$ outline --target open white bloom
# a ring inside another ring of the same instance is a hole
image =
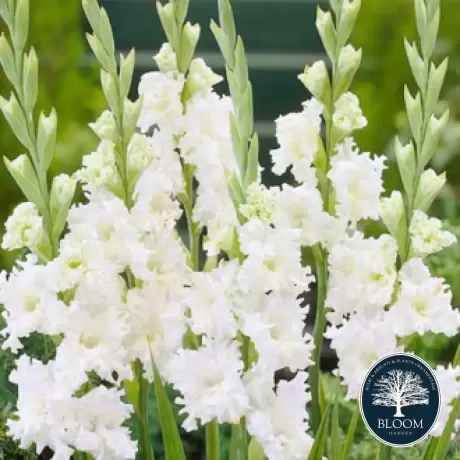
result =
[[[343,144],[337,146],[337,153],[331,160],[331,167],[328,176],[334,186],[336,192],[338,216],[354,224],[361,219],[378,219],[378,212],[380,201],[380,195],[383,190],[383,174],[385,158],[380,155],[371,160],[369,153],[360,153],[352,138],[346,138]]]
[[[435,425],[429,434],[432,436],[441,436],[452,410],[452,404],[459,395],[460,393],[460,366],[454,367],[450,365],[446,367],[438,365],[435,369],[435,374],[440,388],[441,396],[441,406],[439,415]]]
[[[7,220],[5,226],[6,232],[3,237],[2,248],[6,250],[10,250],[19,249],[25,247],[32,249],[32,250],[38,246],[43,236],[43,219],[39,214],[36,205],[30,202],[25,202],[17,205],[12,214]]]
[[[85,381],[86,372],[93,371],[106,380],[113,381],[113,373],[116,372],[120,381],[126,378],[131,378],[130,368],[123,345],[123,340],[127,330],[127,324],[116,305],[112,305],[104,311],[98,312],[98,308],[91,305],[82,305],[73,301],[68,308],[68,321],[65,335],[57,350],[55,372],[58,379],[74,378]],[[69,369],[73,369],[70,376]]]
[[[149,139],[145,136],[137,133],[133,135],[133,136],[128,146],[127,158],[128,160],[128,169],[138,172],[143,172],[151,163],[155,159],[155,154],[149,142]]]
[[[166,131],[174,133],[181,129],[182,111],[181,94],[184,84],[184,79],[183,75],[173,72],[166,73],[160,72],[150,72],[142,75],[139,87],[139,95],[143,97],[143,105],[138,124],[142,132],[146,132],[155,125]]]
[[[254,436],[269,460],[303,460],[307,458],[314,441],[307,433],[309,427],[306,406],[311,398],[306,382],[308,375],[304,372],[299,372],[295,378],[288,382],[283,380],[278,384],[276,392],[273,391],[273,382],[264,372],[260,373],[256,369],[248,374],[245,379],[250,399],[251,408],[247,416],[247,428],[249,433]]]
[[[258,218],[265,222],[272,222],[276,208],[276,204],[274,198],[274,189],[269,189],[257,182],[253,182],[247,189],[246,194],[246,200],[244,204],[240,206],[240,212],[249,220],[253,218]]]
[[[335,324],[340,324],[346,315],[355,312],[370,318],[382,312],[384,307],[389,304],[392,296],[397,275],[396,270],[397,246],[395,240],[388,235],[382,235],[378,239],[366,238],[360,232],[356,232],[350,237],[346,238],[331,247],[329,259],[329,281],[326,305],[334,311],[328,312],[328,320]]]
[[[122,425],[132,412],[131,408],[120,400],[121,392],[103,387],[96,388],[80,398],[73,397],[73,393],[84,383],[75,378],[64,381],[57,378],[55,372],[55,364],[52,360],[47,365],[22,355],[17,362],[17,369],[10,375],[10,380],[18,385],[19,392],[17,420],[9,420],[8,425],[12,436],[20,441],[21,447],[28,448],[34,442],[39,453],[48,445],[54,452],[53,460],[70,460],[74,448],[92,453],[95,458],[118,460],[134,460],[136,451],[136,443],[131,440],[128,429]],[[39,391],[40,398],[36,398]]]
[[[258,302],[250,301],[255,303],[249,308],[241,309],[240,318],[243,333],[253,341],[258,354],[258,365],[263,366],[270,375],[277,370],[288,367],[294,372],[300,369],[306,369],[311,363],[311,353],[313,348],[312,337],[308,334],[304,334],[304,321],[308,311],[308,307],[302,308],[301,304],[302,300],[291,294],[272,293],[259,297]]]
[[[204,425],[214,419],[221,423],[238,423],[241,417],[246,414],[248,407],[248,395],[241,379],[243,368],[243,363],[237,343],[233,342],[227,343],[216,341],[210,341],[197,350],[191,350],[181,349],[171,360],[165,373],[168,379],[182,395],[176,399],[177,403],[184,406],[180,412],[188,415],[182,426],[188,431],[197,429],[197,419]]]
[[[193,94],[200,91],[206,91],[210,89],[215,85],[224,80],[221,76],[213,72],[211,68],[206,65],[205,61],[201,58],[196,58],[191,62],[189,70],[187,77],[187,84]]]
[[[334,217],[324,211],[324,206],[320,193],[315,187],[305,184],[295,187],[285,184],[282,189],[274,192],[275,204],[275,214],[274,223],[278,228],[282,227],[286,228],[297,229],[301,231],[301,243],[305,246],[312,246],[319,242],[324,243],[334,239],[334,233],[342,235],[344,229],[337,227]]]
[[[23,347],[19,339],[28,337],[31,333],[36,332],[50,335],[54,335],[64,332],[64,319],[67,308],[65,304],[58,299],[56,286],[51,273],[45,265],[37,265],[37,259],[30,255],[24,262],[18,262],[18,266],[14,268],[8,278],[1,279],[0,286],[0,302],[4,308],[2,315],[6,321],[6,326],[2,331],[2,335],[6,338],[1,347],[5,349],[10,349],[14,352]]]
[[[247,256],[238,275],[240,288],[246,292],[254,289],[267,292],[271,290],[279,291],[284,290],[299,294],[307,289],[312,280],[310,267],[302,267],[301,263],[300,240],[299,230],[274,228],[258,219],[253,219],[238,229],[241,251]]]
[[[185,318],[185,308],[182,298],[185,294],[179,285],[174,289],[162,289],[158,286],[147,283],[141,288],[136,288],[128,290],[126,303],[121,307],[127,324],[127,332],[123,339],[129,363],[139,358],[143,363],[146,376],[151,382],[153,378],[150,351],[161,373],[165,364],[169,359],[182,345],[182,339],[186,329]]]
[[[190,308],[190,316],[189,323],[192,330],[196,335],[206,334],[207,337],[230,340],[236,337],[238,327],[234,313],[234,305],[236,292],[238,288],[236,280],[237,271],[239,268],[239,262],[234,260],[227,263],[221,262],[219,266],[211,272],[194,272],[191,277],[192,283],[191,288],[184,292],[186,305]]]
[[[89,126],[101,140],[107,140],[105,141],[115,142],[116,122],[112,112],[106,109],[100,116],[96,122],[88,124]]]
[[[341,377],[344,385],[348,387],[347,399],[358,399],[363,380],[370,367],[381,358],[389,354],[403,351],[401,347],[397,347],[397,338],[393,330],[394,324],[386,315],[382,315],[378,318],[371,320],[360,315],[354,315],[340,327],[330,326],[324,335],[327,339],[331,339],[331,346],[336,352],[339,360],[338,369],[334,370],[334,374]]]
[[[105,188],[114,191],[120,190],[120,180],[118,174],[114,149],[114,145],[111,141],[103,140],[99,145],[96,151],[83,157],[83,164],[81,169],[76,172],[77,179],[84,184],[85,188],[89,186],[100,188]]]
[[[294,176],[298,182],[304,182],[314,186],[311,182],[315,175],[312,175],[312,164],[319,147],[319,138],[321,123],[321,117],[323,110],[323,106],[315,99],[311,99],[303,104],[303,111],[299,113],[292,113],[279,117],[276,121],[276,135],[280,148],[270,151],[273,163],[273,172],[278,175],[282,175],[291,165]]]
[[[434,218],[430,218],[423,212],[419,210],[415,210],[410,226],[411,244],[411,252],[416,257],[423,257],[427,255],[439,252],[446,247],[450,246],[456,242],[456,237],[450,232],[442,230],[442,222],[438,219]]]
[[[400,291],[396,302],[388,313],[394,325],[394,332],[399,336],[406,336],[416,333],[422,335],[429,331],[436,333],[443,333],[449,336],[453,336],[459,332],[460,324],[460,312],[451,307],[452,294],[442,278],[431,277],[429,270],[421,259],[415,258],[405,263],[399,272]]]
[[[333,116],[333,123],[336,128],[340,130],[343,136],[348,136],[353,132],[367,126],[367,120],[364,116],[359,105],[359,101],[356,95],[350,92],[342,94],[335,103],[335,110]]]

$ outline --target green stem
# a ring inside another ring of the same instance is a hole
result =
[[[205,429],[206,445],[206,460],[220,460],[220,439],[219,426],[216,420],[214,419],[206,425]]]
[[[323,335],[326,325],[326,312],[325,303],[327,291],[327,260],[326,256],[319,246],[313,250],[316,263],[317,289],[317,300],[316,315],[314,329],[314,349],[312,353],[312,359],[313,363],[310,368],[309,373],[309,380],[312,397],[311,406],[311,423],[314,434],[316,433],[319,427],[321,419],[320,388],[320,364],[323,339]]]

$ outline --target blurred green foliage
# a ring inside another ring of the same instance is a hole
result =
[[[52,169],[53,174],[74,171],[81,163],[81,156],[94,146],[95,140],[87,125],[96,118],[104,106],[104,100],[99,87],[99,74],[96,68],[82,66],[86,46],[83,31],[83,19],[81,13],[80,0],[41,0],[31,3],[30,44],[35,47],[39,58],[39,74],[40,82],[38,107],[48,113],[53,106],[58,111],[58,151]],[[1,161],[0,166],[0,196],[1,200],[0,213],[0,239],[2,236],[3,224],[15,205],[24,199]],[[11,159],[24,152],[22,147],[15,138],[4,117],[0,115],[1,154]],[[4,74],[0,71],[0,93],[5,97],[10,95],[11,87]],[[1,251],[0,267],[10,266],[15,254],[9,254]],[[1,31],[7,33],[6,25],[0,24]]]

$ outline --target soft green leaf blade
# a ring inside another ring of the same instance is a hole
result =
[[[341,444],[340,431],[339,408],[339,403],[338,399],[335,400],[332,412],[331,429],[331,460],[341,460]]]
[[[246,434],[244,430],[244,426],[240,423],[240,424],[232,424],[230,445],[229,454],[229,460],[245,460],[245,452]]]
[[[149,348],[154,378],[155,391],[158,408],[163,442],[165,453],[165,460],[186,460],[185,454],[174,414],[170,402],[166,393],[162,379],[156,366],[150,349]]]
[[[328,431],[331,405],[328,404],[323,414],[317,434],[308,458],[308,460],[322,460],[323,455],[325,450],[326,443],[328,435]]]
[[[249,452],[248,454],[249,460],[265,460],[266,458],[263,450],[259,443],[253,438],[250,443],[249,446]]]
[[[347,460],[348,456],[354,437],[358,421],[359,420],[360,410],[359,406],[357,405],[349,425],[343,451],[343,457],[342,455],[343,460]]]
[[[391,447],[389,446],[384,444],[380,444],[378,455],[378,460],[390,460],[391,458]]]
[[[442,434],[439,439],[437,444],[435,456],[432,458],[439,459],[446,459],[448,451],[450,446],[451,440],[451,435],[454,429],[455,423],[460,413],[460,397],[457,397],[454,403],[448,420],[446,424]]]
[[[422,460],[431,460],[436,457],[434,457],[438,444],[439,439],[436,437],[432,437],[429,442],[424,451],[423,455]]]

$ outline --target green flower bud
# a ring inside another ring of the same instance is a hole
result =
[[[126,58],[122,54],[120,57],[120,95],[122,99],[128,97],[131,86],[134,69],[135,63],[135,51],[136,50],[132,49]]]
[[[299,74],[298,78],[316,99],[324,104],[325,104],[329,101],[331,88],[328,70],[324,61],[317,61],[311,66],[306,66],[303,74]]]
[[[444,82],[445,76],[447,71],[448,63],[447,57],[437,68],[432,62],[430,69],[428,84],[428,88],[426,97],[426,101],[425,105],[427,113],[433,113],[439,100],[441,89]]]
[[[53,223],[53,239],[58,240],[65,226],[69,209],[73,199],[77,183],[75,179],[65,174],[61,174],[54,178],[51,190],[50,203],[51,215]]]
[[[9,43],[3,33],[0,37],[0,62],[5,73],[10,82],[15,86],[18,86],[18,77],[16,72],[16,68],[14,54]]]
[[[178,57],[178,67],[180,72],[185,73],[193,57],[200,35],[200,28],[199,24],[192,24],[188,21],[184,26],[182,30],[180,42],[180,51]]]
[[[322,41],[325,49],[329,57],[333,61],[335,61],[337,46],[336,32],[335,29],[331,14],[329,12],[325,12],[318,7],[317,12],[316,26]]]
[[[108,54],[102,43],[98,37],[94,34],[86,34],[87,40],[94,54],[105,71],[109,72],[113,75],[117,75],[117,68],[114,56]]]
[[[31,113],[37,101],[38,95],[38,60],[34,48],[31,48],[29,54],[24,56],[23,79],[23,92],[25,100],[26,109]]]
[[[362,49],[357,50],[356,51],[352,45],[347,45],[341,49],[339,54],[337,71],[334,77],[335,80],[334,85],[335,89],[334,100],[336,100],[344,93],[348,90],[360,65],[362,56]]]
[[[116,118],[119,118],[121,113],[121,109],[119,104],[119,100],[118,96],[117,87],[114,75],[109,73],[102,69],[101,70],[101,83],[104,94],[108,102],[110,108]]]
[[[35,171],[29,158],[26,154],[18,156],[13,162],[4,157],[5,165],[19,187],[28,201],[35,203],[42,213],[45,207],[41,194]]]
[[[53,109],[47,118],[42,111],[40,115],[38,124],[37,143],[37,150],[39,161],[43,171],[47,171],[51,163],[55,151],[56,143],[57,121],[57,115],[55,110]]]
[[[411,141],[403,147],[398,137],[396,137],[395,142],[395,151],[398,167],[403,185],[408,197],[412,197],[414,192],[414,185],[416,166],[416,160],[414,147]]]
[[[413,98],[410,93],[406,85],[404,91],[404,96],[408,117],[411,130],[415,141],[418,146],[421,142],[423,122],[422,117],[422,106],[420,94],[419,92],[415,98]]]
[[[7,100],[0,96],[0,108],[17,138],[30,152],[33,152],[34,146],[29,134],[26,120],[23,112],[15,95],[12,93],[9,100]]]
[[[404,43],[406,52],[411,69],[418,86],[422,89],[424,86],[424,63],[418,52],[417,47],[415,43],[411,44],[404,38]]]
[[[445,173],[440,174],[442,175],[437,175],[433,169],[429,169],[424,171],[420,179],[419,185],[416,196],[415,203],[415,209],[418,209],[424,212],[427,212],[433,202],[440,192],[444,186],[446,182],[446,177]]]
[[[343,0],[337,32],[337,37],[338,47],[342,47],[348,40],[354,27],[358,15],[361,7],[361,0]]]
[[[136,128],[142,108],[143,102],[143,97],[138,97],[137,101],[133,102],[128,99],[125,100],[124,107],[123,123],[124,129],[125,142],[129,142],[130,139],[136,131]]]
[[[422,168],[427,165],[433,156],[439,144],[440,139],[443,131],[449,119],[449,110],[446,110],[441,118],[438,119],[437,117],[433,115],[431,116],[428,124],[428,128],[423,145],[419,160]]]
[[[405,242],[406,224],[406,218],[404,204],[402,194],[398,191],[393,191],[390,197],[381,199],[379,210],[379,214],[383,222],[392,236],[394,237],[397,242],[400,252],[403,252]]]
[[[157,9],[159,17],[167,38],[169,42],[176,51],[179,45],[179,31],[175,16],[174,7],[173,3],[168,3],[163,5],[157,0]]]
[[[23,50],[28,37],[29,25],[29,0],[17,0],[16,7],[15,17],[14,22],[14,27],[12,31],[12,37],[15,49],[18,54],[22,53],[22,49]]]

